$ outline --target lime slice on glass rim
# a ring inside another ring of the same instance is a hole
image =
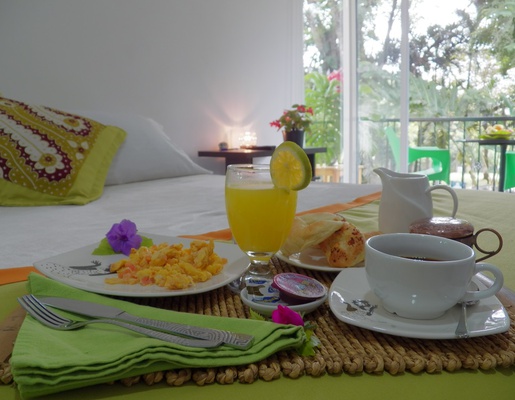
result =
[[[307,155],[300,146],[293,142],[285,141],[278,146],[274,151],[271,158],[270,167],[270,171],[273,184],[277,187],[288,190],[298,191],[307,187],[311,181],[312,177],[312,173],[311,164]]]

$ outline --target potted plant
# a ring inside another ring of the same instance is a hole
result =
[[[276,127],[278,130],[283,129],[283,139],[286,141],[293,141],[303,148],[304,142],[304,135],[310,128],[311,120],[310,116],[313,116],[313,109],[304,105],[294,104],[290,110],[285,110],[280,118],[269,123],[271,127]]]

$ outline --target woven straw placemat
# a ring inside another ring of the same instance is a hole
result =
[[[124,380],[122,384],[129,385],[141,381],[151,384],[164,380],[171,385],[180,385],[188,381],[192,381],[200,385],[216,382],[226,384],[236,382],[251,383],[259,379],[270,381],[284,376],[295,378],[305,375],[318,376],[329,374],[388,373],[394,375],[406,372],[419,373],[436,373],[442,371],[457,371],[461,369],[476,369],[487,370],[499,367],[510,367],[515,365],[515,311],[512,306],[507,308],[511,321],[510,330],[505,333],[474,338],[455,340],[435,340],[413,339],[384,334],[346,324],[334,317],[327,302],[315,311],[305,316],[305,320],[310,320],[318,326],[315,332],[322,345],[316,349],[316,356],[308,357],[301,356],[295,351],[282,351],[256,364],[208,369],[184,369],[151,374]],[[249,318],[249,309],[227,287],[202,294],[180,297],[158,298],[136,298],[130,299],[136,303],[178,311],[228,317]],[[303,274],[313,277],[329,287],[337,274],[303,269]],[[274,257],[272,261],[275,273],[288,272],[299,272],[296,268]]]

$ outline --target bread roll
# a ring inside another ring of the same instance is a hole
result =
[[[343,226],[344,218],[336,214],[328,213],[313,213],[298,217],[295,217],[290,233],[280,251],[286,256],[297,253],[306,248],[314,246],[321,242]]]
[[[342,227],[326,239],[320,242],[319,246],[325,254],[329,265],[333,267],[338,267],[343,268],[348,267],[352,267],[363,261],[365,256],[365,238],[358,228],[345,220]]]

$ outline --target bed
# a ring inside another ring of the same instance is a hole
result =
[[[92,188],[88,191],[74,187],[69,190],[73,194],[52,197],[47,196],[42,200],[36,196],[45,189],[34,184],[35,190],[12,193],[15,185],[4,179],[0,185],[1,225],[0,237],[1,249],[0,268],[31,265],[36,261],[95,242],[102,238],[112,225],[124,219],[129,219],[136,223],[141,232],[172,236],[195,234],[226,228],[227,224],[224,202],[224,176],[213,174],[198,165],[173,143],[161,125],[152,119],[138,115],[118,114],[86,110],[55,110],[40,106],[34,106],[8,99],[0,99],[0,111],[4,109],[3,135],[4,141],[10,128],[16,130],[7,116],[15,110],[22,110],[26,113],[16,112],[27,128],[28,118],[35,126],[34,118],[40,117],[36,122],[56,122],[43,131],[47,138],[52,139],[51,135],[69,128],[66,124],[69,119],[83,121],[87,125],[96,122],[107,128],[116,127],[116,131],[110,130],[106,135],[123,135],[125,140],[107,143],[101,137],[103,150],[110,146],[115,150],[110,154],[100,154],[104,161],[111,157],[107,166],[103,165],[88,174],[103,182],[100,188]],[[344,185],[313,182],[307,189],[300,192],[298,200],[298,212],[337,202],[346,202],[360,196],[380,190],[378,185]],[[20,132],[27,137],[32,132]]]

